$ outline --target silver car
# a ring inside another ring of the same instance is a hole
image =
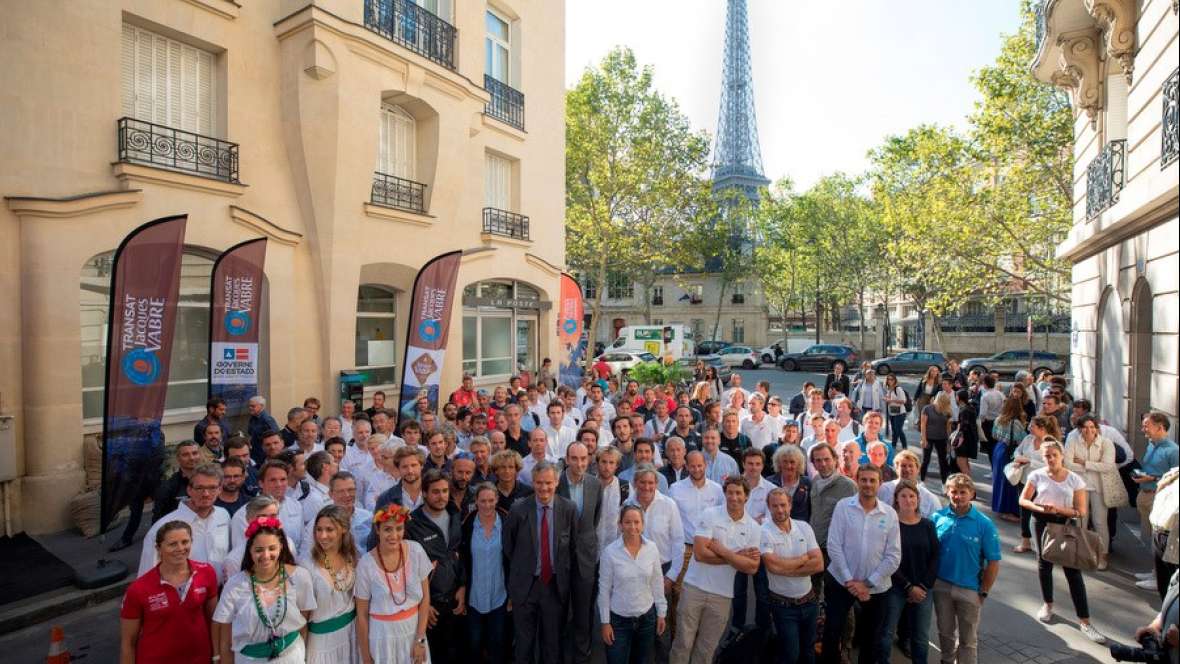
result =
[[[922,374],[931,366],[937,366],[941,370],[945,370],[947,359],[942,353],[929,351],[904,351],[895,355],[874,360],[871,364],[873,369],[880,375],[886,375],[890,373],[903,374],[907,373],[914,374]]]
[[[968,358],[961,363],[962,371],[967,372],[974,368],[979,368],[986,372],[994,371],[1006,375],[1029,369],[1031,365],[1034,376],[1039,374],[1043,371],[1049,371],[1055,374],[1065,374],[1067,367],[1067,359],[1055,353],[1044,351],[1032,351],[1032,361],[1029,360],[1030,351],[1026,349],[1002,351],[989,357],[975,358]]]

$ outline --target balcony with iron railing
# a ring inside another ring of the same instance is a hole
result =
[[[531,241],[529,225],[529,217],[516,213],[486,206],[483,210],[483,233],[523,241]]]
[[[1125,171],[1125,139],[1111,140],[1092,161],[1087,168],[1086,185],[1086,219],[1091,220],[1118,202],[1120,193],[1124,185]]]
[[[485,74],[484,81],[484,87],[491,97],[485,108],[485,114],[520,130],[524,131],[524,95],[519,91],[491,76]]]
[[[364,22],[366,28],[436,63],[453,70],[455,58],[456,27],[411,0],[364,0]]]
[[[426,184],[384,173],[375,172],[373,179],[371,191],[371,204],[420,213],[426,212],[425,200]]]
[[[124,116],[117,121],[117,145],[119,162],[141,164],[236,184],[239,184],[239,148],[238,144]]]
[[[1161,154],[1160,161],[1161,169],[1165,168],[1175,162],[1180,154],[1180,133],[1178,111],[1178,86],[1180,86],[1180,67],[1170,75],[1163,85],[1162,92],[1161,145]]]

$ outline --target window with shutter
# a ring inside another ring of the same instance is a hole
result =
[[[415,163],[416,126],[414,118],[399,106],[383,105],[381,111],[378,159],[376,171],[410,180],[415,180]]]
[[[193,133],[217,137],[216,112],[215,56],[211,53],[125,23],[122,29],[121,97],[123,115]]]
[[[507,159],[489,153],[486,157],[485,179],[486,206],[503,210],[510,210],[511,162]]]

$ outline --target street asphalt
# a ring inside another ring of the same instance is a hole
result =
[[[1011,552],[1018,540],[1018,526],[996,519],[1002,537],[1004,557],[999,577],[984,607],[981,621],[979,661],[985,664],[1014,663],[1111,662],[1107,648],[1092,643],[1079,632],[1063,574],[1058,571],[1055,576],[1056,618],[1047,626],[1034,618],[1041,603],[1034,556]],[[1085,580],[1094,625],[1110,638],[1131,644],[1135,627],[1148,623],[1160,605],[1154,592],[1135,588],[1133,573],[1150,569],[1151,557],[1139,541],[1134,510],[1123,510],[1109,571],[1086,574]],[[63,625],[73,660],[101,664],[118,661],[118,600],[112,600],[0,637],[0,660],[19,664],[43,662],[48,648],[50,627],[55,624]],[[744,386],[751,389],[758,380],[770,380],[772,393],[788,398],[798,392],[805,380],[822,380],[822,374],[788,373],[772,368],[753,371],[742,371]],[[980,499],[979,506],[990,516],[991,473],[984,455],[972,468]],[[938,656],[936,631],[932,630],[930,659],[935,662]],[[942,495],[936,473],[931,473],[929,488]],[[903,377],[902,385],[912,390],[916,377]],[[893,662],[908,661],[895,650]],[[917,432],[909,431],[910,442],[917,441]],[[601,662],[601,647],[594,658]]]

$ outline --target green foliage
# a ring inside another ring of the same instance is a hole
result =
[[[643,386],[665,385],[669,383],[677,383],[691,376],[691,371],[675,362],[666,365],[661,362],[645,362],[632,367],[629,371],[628,376],[637,381]]]

